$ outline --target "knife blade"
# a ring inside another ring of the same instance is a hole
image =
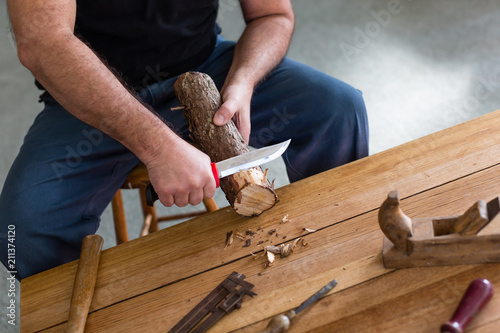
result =
[[[216,187],[219,187],[219,182],[220,178],[223,178],[244,170],[264,164],[273,160],[281,156],[289,146],[291,139],[271,146],[258,149],[224,160],[217,162],[212,162],[211,165],[213,175],[216,182]],[[154,202],[159,198],[151,183],[145,189],[147,205],[153,206]]]

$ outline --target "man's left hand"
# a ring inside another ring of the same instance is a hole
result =
[[[253,91],[253,87],[249,85],[234,83],[226,83],[221,91],[222,105],[216,113],[213,120],[215,125],[222,126],[232,119],[237,127],[244,140],[248,143],[251,129],[250,116],[250,103]]]

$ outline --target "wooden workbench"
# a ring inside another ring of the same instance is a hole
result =
[[[256,332],[266,326],[270,317],[294,308],[334,277],[340,282],[334,290],[312,307],[300,314],[289,332],[321,331],[326,332],[438,332],[440,324],[450,318],[469,283],[476,278],[488,278],[498,292],[469,326],[469,332],[498,332],[500,325],[500,264],[471,265],[404,269],[385,269],[382,262],[382,234],[377,221],[377,211],[390,190],[397,189],[400,195],[402,208],[411,218],[460,214],[478,199],[489,200],[500,195],[500,110],[479,118],[281,188],[276,191],[280,200],[274,208],[258,217],[243,218],[226,208],[106,250],[102,254],[94,297],[87,323],[87,332],[166,332],[209,292],[234,270],[245,275],[257,294],[253,299],[246,297],[242,307],[219,321],[209,332],[227,332],[239,329],[243,332]],[[21,286],[21,332],[63,332],[67,318],[73,282],[77,265],[76,261],[22,280]],[[249,252],[258,250],[257,243],[264,240],[263,245],[291,242],[298,237],[304,237],[309,246],[298,246],[290,257],[277,258],[273,266],[264,269],[265,258],[254,258]],[[243,247],[244,243],[237,238],[224,250],[227,231],[246,233],[247,228],[257,232],[250,247]],[[282,223],[282,218],[288,214],[289,222]],[[310,234],[302,228],[317,230]]]

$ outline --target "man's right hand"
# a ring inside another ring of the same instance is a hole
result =
[[[209,198],[213,197],[216,187],[214,178],[211,169],[210,158],[205,154],[188,143],[182,140],[177,140],[175,147],[170,146],[164,149],[160,149],[146,164],[151,182],[157,193],[160,201],[165,206],[170,207],[175,204],[180,207],[184,207],[188,204],[195,205],[199,204],[205,198]]]

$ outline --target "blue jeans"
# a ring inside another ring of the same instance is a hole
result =
[[[45,97],[43,110],[36,118],[28,132],[19,153],[10,170],[0,196],[0,259],[9,271],[17,271],[17,278],[21,279],[78,258],[83,237],[95,233],[99,226],[100,216],[129,173],[140,161],[119,142],[74,117],[50,97]],[[338,80],[287,58],[256,88],[251,104],[252,131],[249,145],[260,147],[292,139],[288,149],[283,156],[289,178],[293,182],[368,155],[368,128],[366,111],[361,92]],[[172,112],[169,108],[178,105],[173,88],[176,77],[152,83],[151,79],[159,79],[161,72],[144,79],[145,85],[138,95],[149,104],[184,138],[188,139],[188,126],[181,112]],[[196,70],[210,75],[220,90],[232,61],[234,43],[219,38],[213,54]],[[15,227],[15,268],[8,261],[8,230]]]

